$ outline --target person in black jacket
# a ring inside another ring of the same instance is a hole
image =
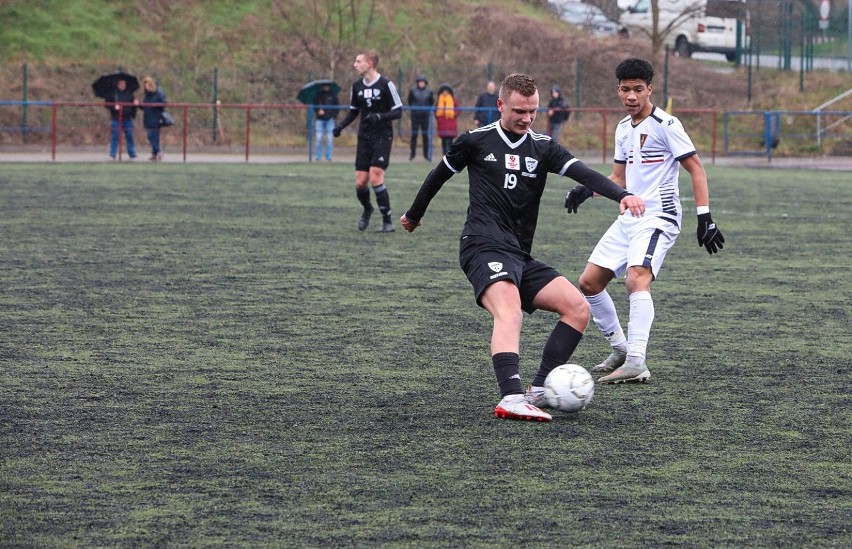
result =
[[[496,92],[496,85],[493,81],[489,81],[486,86],[486,91],[480,94],[476,100],[474,114],[474,123],[476,127],[482,127],[499,119],[500,115],[497,108],[497,104],[498,96]]]
[[[313,103],[315,111],[315,141],[316,151],[315,160],[318,161],[322,158],[322,145],[323,137],[325,137],[325,156],[328,161],[332,161],[333,145],[333,130],[339,110],[337,108],[340,104],[337,94],[333,92],[330,84],[323,84]]]
[[[427,161],[431,161],[431,155],[429,135],[429,128],[431,117],[431,108],[435,103],[434,95],[425,76],[419,75],[416,79],[416,85],[410,89],[408,97],[408,105],[412,107],[411,114],[411,118],[412,132],[411,137],[410,160],[414,159],[416,155],[417,142],[418,134],[422,135],[423,143],[423,156]]]
[[[151,154],[150,161],[158,161],[162,160],[162,152],[160,146],[160,136],[161,118],[166,106],[144,106],[147,104],[163,104],[167,102],[166,96],[152,76],[146,76],[143,80],[144,97],[142,101],[143,107],[143,126],[146,131],[148,140],[152,150]]]
[[[119,130],[124,131],[128,155],[132,159],[136,158],[136,153],[133,132],[133,125],[137,110],[135,106],[124,106],[117,103],[135,103],[133,92],[128,89],[126,80],[121,79],[116,82],[116,87],[104,98],[111,116],[111,131],[109,155],[114,161],[118,152]],[[121,117],[121,123],[119,128],[119,113]]]
[[[553,141],[558,142],[562,127],[568,121],[570,114],[568,110],[569,105],[562,95],[559,87],[553,86],[551,90],[551,99],[548,104],[547,112],[548,126],[547,134],[551,137]]]

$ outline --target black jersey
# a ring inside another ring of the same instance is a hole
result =
[[[462,236],[475,235],[483,236],[530,253],[537,222],[539,205],[549,172],[573,178],[593,191],[618,202],[630,194],[603,175],[587,167],[567,150],[548,136],[529,131],[522,136],[507,134],[499,121],[464,133],[454,142],[441,162],[427,176],[405,216],[415,224],[421,220],[429,204],[445,182],[467,167],[469,176],[469,206]]]
[[[530,253],[537,222],[540,202],[549,172],[563,174],[575,159],[571,153],[548,136],[530,131],[513,142],[502,128],[499,121],[465,133],[454,142],[444,159],[445,164],[456,174],[467,167],[469,176],[469,204],[467,218],[462,235],[476,235],[485,236],[521,249]]]
[[[394,83],[379,74],[374,81],[369,83],[365,82],[363,78],[355,81],[352,86],[350,94],[350,115],[346,117],[349,122],[360,112],[359,135],[368,135],[376,132],[393,133],[393,120],[401,117],[403,104]],[[381,116],[379,121],[371,123],[364,119],[370,113],[376,113]]]

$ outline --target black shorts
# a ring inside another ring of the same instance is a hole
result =
[[[386,171],[389,163],[393,137],[392,129],[390,132],[378,132],[358,136],[355,164],[356,171],[368,171],[372,167],[376,167]]]
[[[533,313],[536,309],[533,305],[533,300],[542,289],[553,280],[562,275],[550,266],[534,259],[528,254],[518,249],[506,246],[489,238],[474,236],[463,236],[460,243],[459,264],[473,287],[477,304],[481,306],[481,295],[490,284],[504,280],[510,280],[519,288],[522,308],[526,313]]]

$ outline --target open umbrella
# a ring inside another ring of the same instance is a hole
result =
[[[109,94],[116,89],[118,80],[124,80],[127,84],[127,90],[134,92],[139,89],[139,82],[137,77],[122,71],[117,71],[113,73],[103,75],[91,84],[95,96],[106,99]]]
[[[318,93],[319,93],[323,86],[328,85],[333,94],[338,94],[341,88],[337,83],[331,80],[315,80],[304,85],[299,91],[296,98],[303,104],[313,104]]]

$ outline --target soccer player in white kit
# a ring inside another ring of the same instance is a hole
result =
[[[619,216],[601,238],[591,254],[579,281],[580,289],[589,304],[593,320],[613,348],[607,360],[591,368],[593,372],[609,374],[597,380],[604,383],[645,382],[651,374],[646,364],[646,350],[654,315],[654,305],[650,291],[669,249],[673,246],[682,226],[682,211],[678,186],[679,167],[683,167],[690,175],[698,219],[697,242],[712,254],[722,249],[725,239],[710,216],[707,176],[694,146],[679,120],[651,104],[653,66],[646,60],[631,58],[619,64],[615,72],[618,83],[618,94],[628,115],[618,123],[615,133],[614,167],[609,179],[645,200],[646,209],[644,217]],[[627,337],[622,329],[613,301],[606,288],[612,278],[625,275],[630,304]],[[578,206],[594,193],[582,184],[568,192],[564,205],[575,214]]]

